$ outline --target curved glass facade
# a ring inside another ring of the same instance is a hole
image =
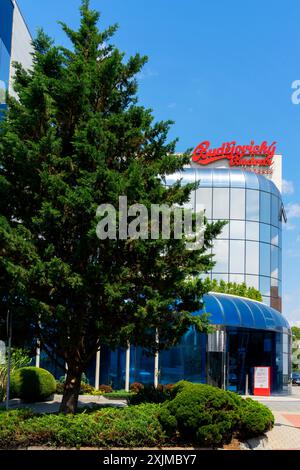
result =
[[[13,4],[11,0],[0,0],[0,113],[5,107],[5,95],[7,90],[9,86],[10,66],[10,62],[12,39],[13,16],[14,8]]]
[[[275,184],[264,176],[240,169],[222,169],[218,168],[202,169],[190,167],[181,174],[172,175],[168,180],[168,184],[182,176],[184,182],[199,181],[199,188],[191,197],[191,204],[196,212],[204,208],[209,221],[224,220],[228,222],[212,248],[215,258],[216,264],[209,274],[212,278],[229,282],[245,283],[259,290],[262,294],[265,303],[281,311],[282,283],[281,257],[282,253],[282,204],[281,195]]]

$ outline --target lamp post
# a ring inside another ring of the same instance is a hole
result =
[[[12,331],[12,315],[10,311],[11,310],[8,310],[7,315],[7,336],[8,340],[7,357],[7,376],[6,397],[6,410],[10,409],[9,408],[10,388],[10,382],[11,362],[11,351]]]

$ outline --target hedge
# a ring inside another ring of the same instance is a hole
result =
[[[56,382],[51,373],[44,369],[33,367],[24,367],[14,371],[11,376],[10,389],[11,396],[14,398],[20,398],[27,402],[43,401],[55,393],[56,389]]]

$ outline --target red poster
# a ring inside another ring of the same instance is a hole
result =
[[[254,370],[254,395],[257,396],[270,396],[271,374],[271,368],[262,366],[260,367],[255,367]]]

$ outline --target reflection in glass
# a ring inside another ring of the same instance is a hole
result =
[[[243,172],[239,169],[235,169],[230,171],[230,180],[231,188],[244,188],[245,186],[245,177]]]
[[[260,276],[259,281],[259,289],[262,295],[265,296],[270,296],[270,277]]]
[[[222,273],[222,272],[227,273],[228,271],[228,240],[215,240],[213,248],[213,252],[215,255],[214,259],[216,262],[216,264],[213,269],[215,272]]]
[[[270,245],[264,243],[260,243],[260,267],[259,271],[261,275],[270,276]]]
[[[229,239],[229,223],[227,223],[222,229],[221,233],[215,238],[220,239]]]
[[[229,173],[227,169],[216,169],[214,170],[213,171],[213,186],[216,187],[224,187],[228,188],[229,186]]]
[[[200,181],[200,187],[212,187],[212,169],[204,169],[200,170],[196,170],[196,175],[197,181]]]
[[[259,223],[257,222],[247,221],[246,224],[246,239],[249,240],[253,240],[258,241],[259,239]]]
[[[278,260],[279,252],[278,247],[277,247],[273,245],[271,247],[271,277],[278,278],[279,270],[279,258]]]
[[[231,240],[230,243],[230,272],[235,273],[244,273],[245,265],[245,242],[243,241],[235,240]]]
[[[260,195],[260,222],[263,222],[269,224],[270,222],[270,210],[271,200],[271,196],[269,193],[261,192]]]
[[[229,282],[241,284],[245,282],[245,276],[242,274],[229,274]]]
[[[273,227],[272,225],[271,230],[271,243],[274,245],[278,246],[279,242],[279,231],[277,227]]]
[[[277,226],[279,225],[279,200],[276,196],[272,195],[271,200],[271,224]]]
[[[259,290],[259,277],[254,275],[246,275],[246,285],[249,287],[253,287],[258,290]]]
[[[240,221],[232,220],[230,223],[230,238],[233,239],[244,239],[245,237],[245,223],[244,221]]]
[[[259,189],[259,186],[258,177],[256,174],[251,172],[245,171],[246,187],[246,188],[253,189]]]
[[[249,274],[259,274],[259,243],[257,242],[247,241],[246,244],[246,273]]]
[[[262,223],[260,225],[260,241],[263,242],[270,243],[270,225],[269,225]]]
[[[213,218],[216,219],[228,219],[229,217],[229,189],[227,188],[213,188]]]
[[[232,188],[230,191],[230,215],[231,219],[239,219],[244,220],[245,218],[245,190],[241,189]]]
[[[199,211],[205,209],[205,214],[208,219],[212,219],[212,188],[199,188],[196,192],[196,211]]]
[[[249,220],[253,220],[258,221],[259,219],[259,193],[258,191],[250,190],[246,190],[246,219]]]

